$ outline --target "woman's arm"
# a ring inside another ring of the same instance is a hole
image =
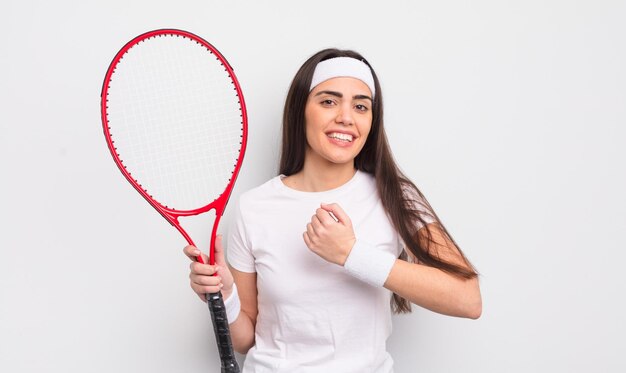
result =
[[[255,329],[258,310],[257,297],[257,286],[256,281],[257,277],[256,273],[249,273],[238,271],[231,267],[230,270],[236,283],[241,305],[241,311],[235,321],[230,324],[231,337],[234,350],[242,354],[246,354],[251,347],[255,344]],[[223,296],[226,300],[229,295],[224,292]]]
[[[479,318],[482,312],[482,302],[479,285],[478,278],[464,279],[452,275],[439,269],[420,264],[412,263],[401,260],[396,260],[384,285],[388,289],[417,305],[438,313],[453,316],[470,318],[475,319]],[[438,224],[434,223],[427,226],[430,230],[432,239],[431,248],[442,260],[462,266],[467,266],[454,243],[447,239]],[[426,229],[422,228],[418,233],[422,241],[428,240]],[[406,252],[411,256],[411,252]]]
[[[200,263],[195,260],[196,256],[202,255],[204,263],[209,263],[208,257],[193,246],[186,246],[183,251],[192,261],[190,265],[190,284],[192,289],[202,301],[206,302],[206,294],[221,291],[225,302],[233,293],[233,283],[237,284],[237,291],[240,302],[240,312],[235,321],[230,320],[230,326],[231,338],[234,350],[244,355],[255,343],[255,330],[257,314],[257,300],[256,273],[247,273],[238,271],[226,264],[221,235],[217,235],[215,243],[215,250],[216,264],[212,265]],[[213,275],[217,272],[217,276]]]
[[[462,279],[439,269],[420,264],[411,263],[396,259],[394,263],[392,256],[389,263],[391,270],[387,277],[373,282],[379,286],[384,282],[386,288],[417,305],[442,314],[477,319],[482,314],[482,303],[478,279]],[[310,250],[329,262],[344,266],[354,247],[356,240],[350,218],[338,204],[322,204],[321,208],[317,210],[303,235],[304,242]],[[431,252],[442,260],[462,266],[468,266],[456,246],[444,234],[437,223],[428,224],[432,241],[429,246]],[[358,268],[362,271],[356,276],[360,278],[376,273],[369,268]],[[420,240],[425,244],[428,239],[427,229],[423,228],[418,231]],[[359,267],[379,264],[361,256]],[[330,211],[336,219],[329,217]],[[387,273],[378,272],[384,277]],[[360,276],[365,272],[365,276]]]

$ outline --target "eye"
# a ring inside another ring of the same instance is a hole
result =
[[[324,107],[331,107],[336,106],[336,102],[332,99],[324,99],[320,101],[320,105]]]
[[[367,112],[369,109],[366,105],[362,104],[356,104],[355,107],[356,110],[362,112]]]

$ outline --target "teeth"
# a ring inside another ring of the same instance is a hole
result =
[[[330,133],[328,136],[328,137],[333,138],[344,141],[352,142],[353,138],[353,136],[348,134],[338,133]]]

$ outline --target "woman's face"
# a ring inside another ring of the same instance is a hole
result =
[[[364,146],[372,124],[372,95],[368,86],[360,80],[347,77],[338,77],[323,82],[316,86],[309,94],[305,109],[307,147],[305,155],[307,161],[315,161],[330,162],[334,164],[353,164],[355,158]]]

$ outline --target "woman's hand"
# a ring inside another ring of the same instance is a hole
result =
[[[206,294],[211,293],[216,293],[221,290],[225,300],[231,294],[234,281],[224,257],[224,253],[221,235],[217,235],[215,243],[215,257],[216,261],[215,265],[203,264],[196,261],[196,257],[200,255],[205,263],[209,263],[209,258],[194,246],[186,246],[183,251],[192,261],[190,265],[190,284],[192,289],[202,300],[206,302]]]
[[[315,215],[312,216],[311,222],[307,224],[306,230],[303,234],[303,238],[305,243],[309,249],[327,261],[333,263],[343,266],[356,240],[350,218],[337,203],[331,204],[321,204],[321,208],[317,209]]]

